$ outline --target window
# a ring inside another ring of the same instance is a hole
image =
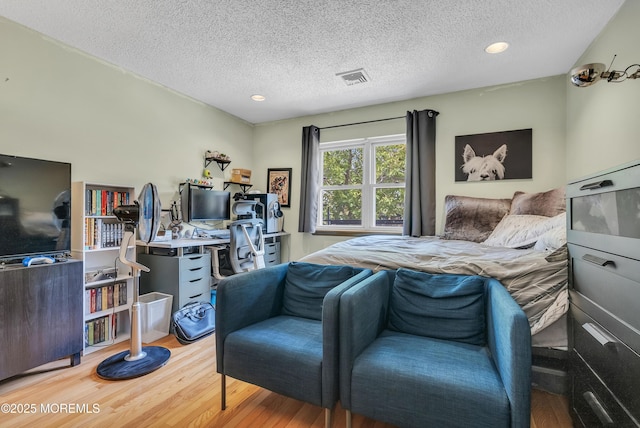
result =
[[[322,181],[320,189],[317,230],[346,231],[383,231],[398,232],[402,227],[404,211],[405,177],[405,151],[406,147],[404,134],[395,136],[379,137],[345,141],[320,143],[320,169],[322,173]]]

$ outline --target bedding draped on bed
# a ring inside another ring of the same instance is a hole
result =
[[[475,275],[480,275],[497,279],[504,285],[524,311],[529,320],[532,335],[536,334],[562,317],[568,310],[568,293],[567,289],[568,275],[567,250],[565,245],[553,252],[530,249],[515,249],[491,246],[480,243],[458,240],[447,240],[436,237],[420,237],[372,235],[360,237],[337,243],[302,258],[301,261],[322,264],[348,265],[369,268],[375,271],[402,267],[432,273],[445,273]]]

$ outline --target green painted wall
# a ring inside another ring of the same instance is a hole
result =
[[[563,185],[567,180],[640,158],[640,123],[637,119],[637,103],[640,93],[640,80],[617,84],[602,82],[588,88],[571,88],[566,75],[410,100],[256,125],[251,124],[57,42],[0,16],[0,152],[10,154],[73,162],[73,180],[140,186],[153,181],[158,187],[165,207],[176,195],[178,183],[187,178],[201,178],[204,151],[217,150],[229,154],[233,161],[231,167],[252,169],[254,189],[265,191],[267,167],[292,167],[292,207],[285,209],[285,229],[291,233],[290,252],[292,260],[342,238],[297,234],[300,175],[300,140],[302,127],[311,124],[322,127],[405,115],[407,110],[434,109],[440,112],[437,121],[437,232],[441,231],[443,220],[443,198],[448,194],[494,197],[509,197],[517,190],[538,192]],[[455,183],[454,178],[454,139],[458,135],[517,129],[533,128],[533,179],[488,183]],[[575,63],[598,62],[609,63],[614,54],[618,55],[613,68],[619,69],[639,62],[635,24],[640,18],[640,0],[627,0],[622,9]],[[373,124],[322,130],[323,141],[404,133],[404,119]],[[215,186],[219,188],[230,173],[211,165]]]
[[[640,97],[640,78],[619,83],[598,82],[590,87],[582,88],[575,87],[567,83],[567,179],[577,178],[640,158],[640,112],[638,104]],[[640,22],[640,0],[627,0],[617,14],[575,64],[577,66],[589,63],[604,63],[607,67],[617,53],[612,69],[623,70],[630,65],[640,63],[640,51],[638,35],[638,22]]]

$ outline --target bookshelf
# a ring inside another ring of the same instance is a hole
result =
[[[83,262],[83,280],[84,354],[130,339],[130,312],[133,299],[134,283],[130,268],[119,262],[119,251],[124,227],[111,212],[114,206],[132,204],[135,198],[134,187],[82,182],[73,182],[72,187],[72,215],[74,219],[72,226],[72,255]],[[135,247],[131,246],[127,251],[127,258],[135,260]]]

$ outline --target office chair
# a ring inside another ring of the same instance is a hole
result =
[[[264,238],[262,230],[262,222],[258,219],[246,219],[232,222],[229,228],[230,234],[230,243],[228,246],[224,245],[210,246],[205,247],[211,252],[212,268],[212,274],[218,281],[227,277],[221,271],[221,261],[228,250],[227,258],[234,273],[246,272],[252,270],[264,268],[265,264],[264,258],[265,250]]]
[[[230,246],[229,255],[232,267],[235,273],[246,272],[252,270],[264,268],[265,266],[264,256],[265,252],[264,236],[262,230],[262,222],[258,219],[247,219],[233,222],[230,227]]]

